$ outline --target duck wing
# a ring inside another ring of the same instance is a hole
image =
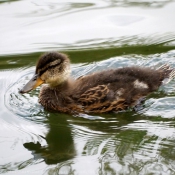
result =
[[[130,67],[122,68],[114,70],[109,70],[81,77],[77,79],[76,84],[74,88],[71,92],[70,100],[71,98],[73,103],[68,104],[66,99],[66,106],[68,106],[71,111],[77,111],[85,113],[103,113],[113,111],[120,111],[128,109],[130,107],[136,109],[143,101],[145,96],[154,91],[158,89],[164,79],[171,79],[175,77],[175,70],[171,68],[167,65],[165,65],[156,70],[148,68]]]
[[[79,99],[78,100],[79,103],[83,104],[83,106],[85,106],[100,102],[101,101],[106,97],[109,92],[109,88],[105,85],[98,85],[98,86],[91,88],[86,91],[82,94],[81,95]]]
[[[91,88],[86,91],[82,94],[78,100],[78,102],[83,108],[86,113],[103,113],[113,111],[120,111],[126,109],[127,107],[125,99],[121,97],[119,93],[116,93],[114,94],[108,86],[109,85],[98,85],[98,86]],[[109,97],[111,96],[111,93],[113,93],[113,98]],[[117,91],[119,92],[119,90]],[[115,96],[115,99],[114,97]]]

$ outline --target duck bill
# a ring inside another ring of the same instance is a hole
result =
[[[44,83],[43,79],[42,81],[41,78],[37,75],[38,74],[34,75],[30,81],[22,88],[19,92],[23,94],[24,93],[26,93],[34,89],[38,86]]]

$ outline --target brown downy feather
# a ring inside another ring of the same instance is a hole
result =
[[[144,97],[153,91],[157,89],[161,85],[163,80],[167,78],[169,79],[175,77],[175,70],[170,68],[168,65],[164,65],[156,70],[154,70],[147,68],[132,67],[122,68],[114,70],[109,70],[88,75],[77,79],[73,84],[59,86],[55,89],[56,95],[53,89],[46,88],[46,92],[44,95],[44,89],[41,89],[40,99],[40,103],[47,109],[51,109],[62,112],[72,113],[76,112],[81,113],[103,113],[113,111],[119,111],[127,109],[129,107],[134,107],[137,103],[139,99]],[[49,94],[50,99],[46,98],[46,94]]]
[[[163,65],[156,70],[151,68],[139,67],[135,66],[115,69],[107,70],[83,76],[75,80],[73,78],[69,78],[70,69],[69,60],[67,56],[56,52],[48,53],[42,55],[36,67],[36,77],[44,82],[50,85],[45,85],[41,88],[39,97],[39,101],[45,108],[49,110],[53,110],[66,113],[102,113],[114,111],[119,111],[127,109],[129,107],[133,107],[138,104],[138,101],[150,93],[158,89],[160,85],[168,82],[175,77],[175,69],[173,69],[167,64]],[[29,89],[29,88],[25,86],[23,93]]]

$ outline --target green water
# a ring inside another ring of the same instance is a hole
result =
[[[68,1],[45,0],[41,1],[36,0],[16,1],[1,0],[0,5],[0,119],[0,174],[17,175],[31,174],[38,175],[44,174],[75,175],[146,175],[175,175],[175,79],[166,85],[159,88],[159,90],[149,95],[144,103],[137,112],[129,111],[117,113],[90,115],[82,114],[75,116],[59,113],[52,113],[44,110],[38,102],[39,88],[27,94],[22,95],[17,92],[30,78],[35,70],[35,63],[42,52],[56,50],[68,54],[71,59],[72,76],[76,77],[101,70],[133,65],[157,67],[167,62],[175,68],[175,25],[174,21],[175,11],[175,2],[170,0],[152,2],[148,0],[143,1],[131,0],[110,1],[100,0],[95,1],[91,0],[81,1],[76,0]]]

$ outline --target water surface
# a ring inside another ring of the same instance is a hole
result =
[[[71,59],[72,76],[77,77],[101,70],[134,65],[156,67],[168,63],[175,67],[175,25],[173,21],[175,4],[172,0],[160,1],[133,1],[129,0],[111,1],[100,0],[96,1],[88,0],[84,2],[76,0],[68,1],[33,1],[29,0],[23,1],[15,1],[1,0],[0,5],[0,85],[0,121],[1,125],[0,132],[0,174],[18,175],[29,174],[75,174],[92,175],[99,174],[103,175],[108,174],[135,175],[156,174],[175,175],[175,104],[175,79],[166,85],[159,88],[159,90],[149,95],[142,106],[136,111],[128,111],[117,113],[94,115],[81,114],[76,116],[45,111],[38,101],[39,88],[27,94],[22,95],[18,93],[19,89],[30,79],[33,74],[38,56],[43,52],[53,50],[61,51],[68,54]]]

